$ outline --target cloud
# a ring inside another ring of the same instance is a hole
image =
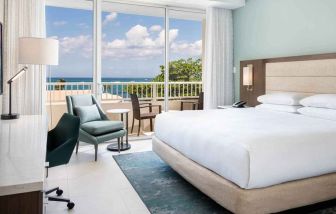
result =
[[[106,35],[103,35],[102,50],[102,56],[105,58],[113,58],[122,59],[127,58],[140,59],[161,56],[164,54],[165,38],[165,32],[162,28],[160,32],[150,33],[150,29],[141,25],[135,25],[126,32],[123,38],[114,39],[110,41],[107,40]],[[79,35],[72,37],[65,37],[59,38],[60,44],[60,49],[62,54],[79,54],[84,57],[92,57],[92,39],[91,35]],[[201,40],[193,42],[185,41],[178,41],[179,29],[170,29],[169,34],[171,53],[176,54],[190,56],[201,56],[202,42]]]
[[[66,25],[68,23],[65,21],[56,21],[52,23],[54,24],[53,25],[57,27]]]
[[[58,36],[51,36],[47,38],[54,39],[58,40]]]
[[[178,36],[179,31],[177,30],[179,29],[170,29],[169,32],[169,42],[171,43],[175,41]],[[165,30],[161,30],[163,31],[160,31],[159,35],[157,39],[158,40],[156,40],[159,45],[164,46],[165,44]]]
[[[148,29],[152,32],[158,32],[162,30],[162,27],[159,25],[154,25],[152,26]]]
[[[153,35],[150,34],[147,27],[140,25],[136,25],[131,28],[125,33],[125,38],[121,39],[116,39],[111,41],[107,41],[103,42],[102,53],[103,57],[126,58],[132,57],[133,58],[153,57],[163,54],[164,46],[164,31],[162,31]],[[175,34],[179,31],[175,30],[171,30],[171,35],[172,33],[173,38],[176,38]]]
[[[183,55],[196,56],[200,56],[202,53],[202,40],[199,40],[192,43],[184,42],[180,42],[172,43],[171,45],[171,49],[172,53],[182,54]]]
[[[92,37],[89,35],[78,35],[80,36],[70,37],[64,37],[59,39],[60,45],[60,49],[61,53],[66,54],[74,53],[79,54],[80,54],[85,57],[88,57],[92,55]]]
[[[77,25],[81,28],[85,28],[84,29],[90,28],[89,27],[87,23],[80,23]]]
[[[116,12],[113,12],[109,13],[109,14],[105,16],[105,18],[103,22],[103,25],[105,25],[109,23],[110,22],[114,21],[117,17],[118,14]]]
[[[154,33],[150,34],[149,32],[153,26],[148,29],[147,27],[140,25],[136,25],[131,28],[125,34],[125,38],[121,39],[115,39],[111,41],[103,41],[102,48],[102,56],[106,58],[108,57],[117,58],[140,58],[160,56],[164,53],[165,39],[165,31],[161,29],[159,32]],[[202,47],[201,49],[202,41],[200,40],[195,42],[177,41],[179,30],[177,29],[170,29],[169,34],[170,46],[172,53],[176,53],[182,55],[195,56],[199,56],[201,53]]]
[[[134,45],[138,44],[142,42],[148,38],[149,36],[149,34],[147,28],[143,26],[139,25],[135,25],[125,34],[128,41],[134,43]]]

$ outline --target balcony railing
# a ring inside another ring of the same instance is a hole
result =
[[[126,101],[130,100],[130,93],[136,93],[140,99],[144,100],[148,99],[153,100],[162,100],[164,97],[164,82],[102,82],[102,100],[107,101]],[[68,82],[62,83],[58,82],[56,83],[47,83],[48,96],[47,97],[48,101],[57,102],[65,102],[65,96],[70,95],[87,94],[92,93],[92,82]],[[202,90],[202,82],[170,82],[168,85],[169,99],[177,99],[196,98]]]

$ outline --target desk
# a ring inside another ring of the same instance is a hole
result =
[[[22,115],[19,119],[13,120],[0,120],[0,205],[1,213],[42,213],[43,198],[43,182],[45,178],[45,163],[46,147],[48,127],[47,119],[45,116],[37,115]]]

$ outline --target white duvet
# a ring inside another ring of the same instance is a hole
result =
[[[336,172],[336,121],[332,121],[308,117],[303,115],[280,112],[274,112],[250,108],[246,109],[234,109],[199,111],[168,112],[157,116],[155,126],[155,136],[172,147],[179,151],[187,157],[213,171],[243,188],[248,189],[265,187],[289,181],[316,176],[329,173]]]

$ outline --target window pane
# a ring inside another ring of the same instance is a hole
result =
[[[160,17],[155,17],[111,12],[113,13],[103,12],[103,42],[102,49],[103,65],[102,72],[103,82],[109,81],[132,82],[149,82],[158,75],[160,74],[160,66],[164,64],[164,32],[163,27],[164,23],[164,19]]]
[[[55,125],[60,117],[66,110],[65,95],[91,93],[93,68],[92,64],[93,60],[92,41],[93,21],[93,15],[92,10],[46,6],[46,20],[47,36],[56,38],[60,41],[59,66],[50,66],[50,71],[47,75],[48,88],[47,103],[47,109],[52,117],[52,126]]]
[[[190,109],[198,107],[197,100],[199,94],[202,90],[202,22],[195,20],[188,20],[171,18],[169,21],[170,27],[169,38],[170,36],[170,51],[169,74],[169,110],[177,110],[181,108],[181,101],[189,100],[190,101],[195,101],[195,104],[187,103],[183,104],[183,109]]]
[[[159,78],[163,74],[162,67],[164,64],[164,47],[165,43],[164,30],[164,10],[155,8],[140,6],[137,11],[137,6],[108,3],[103,5],[102,20],[102,82],[104,91],[102,97],[103,106],[105,110],[116,108],[125,108],[133,111],[130,94],[136,94],[141,102],[149,102],[163,106],[164,90],[164,85],[163,78]],[[144,120],[142,123],[141,133],[145,133],[150,132],[150,125],[149,120]],[[134,113],[130,113],[129,118],[129,124],[131,125]],[[136,120],[134,127],[137,134],[138,126],[138,120]],[[119,115],[109,115],[117,120]],[[153,111],[158,113],[158,108],[154,107]],[[149,109],[143,109],[143,111],[148,113]],[[143,15],[145,14],[154,14],[153,16]],[[120,13],[117,9],[120,9]]]

